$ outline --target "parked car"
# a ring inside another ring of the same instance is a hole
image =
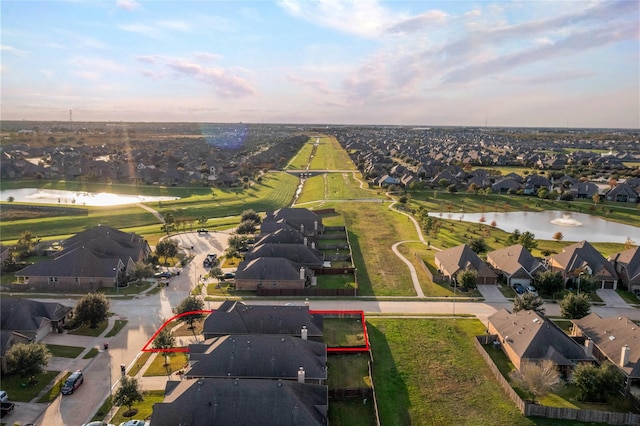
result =
[[[77,370],[69,376],[61,389],[61,393],[64,395],[69,395],[73,393],[83,382],[83,373],[79,370]]]
[[[522,295],[526,292],[525,288],[521,284],[517,283],[513,285],[514,290],[518,295]]]
[[[154,277],[157,278],[170,278],[172,277],[172,273],[168,271],[162,271],[164,272],[159,272],[154,274]]]
[[[144,421],[145,420],[137,420],[133,419],[135,420],[131,420],[124,422],[120,423],[120,425],[118,426],[145,426],[149,424]]]
[[[208,234],[209,231],[206,229],[202,228],[197,230],[198,234],[203,233]]]
[[[525,290],[529,293],[530,293],[535,296],[538,296],[538,293],[534,286],[529,285],[527,286],[525,286]]]
[[[15,404],[12,402],[5,401],[1,402],[0,403],[0,417],[3,417],[11,413],[15,407]]]
[[[0,390],[0,402],[8,402],[8,395],[6,391],[2,390]]]
[[[82,426],[115,426],[114,424],[108,423],[101,421],[91,421],[93,422],[86,423]]]

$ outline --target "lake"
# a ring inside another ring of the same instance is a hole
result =
[[[116,194],[103,192],[99,193],[95,193],[79,191],[55,190],[31,188],[21,188],[23,189],[0,190],[0,199],[7,201],[9,197],[13,197],[15,201],[19,202],[74,205],[83,206],[110,206],[175,200],[180,198],[178,197],[132,195]]]
[[[483,224],[490,225],[494,220],[497,228],[510,233],[517,229],[522,232],[527,231],[534,233],[536,239],[551,240],[553,235],[557,232],[561,232],[564,236],[563,241],[577,241],[625,243],[629,237],[637,243],[640,242],[640,228],[638,227],[607,221],[598,217],[582,213],[555,211],[545,211],[543,212],[501,212],[475,213],[470,214],[461,212],[453,213],[429,213],[430,216],[478,224],[483,215],[486,220]]]

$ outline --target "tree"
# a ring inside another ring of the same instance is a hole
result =
[[[579,319],[587,316],[590,312],[590,301],[588,295],[584,294],[585,293],[579,295],[572,293],[568,293],[560,303],[561,312],[562,318],[573,319]]]
[[[135,403],[144,401],[137,379],[134,377],[124,376],[120,378],[120,386],[113,397],[112,401],[114,405],[127,406],[128,410],[124,415],[128,417],[132,416],[132,407]]]
[[[541,314],[545,314],[545,310],[542,306],[544,302],[540,297],[528,292],[519,297],[516,297],[514,301],[513,308],[513,312],[516,312],[526,310],[532,310],[537,312]]]
[[[11,203],[15,201],[15,198],[13,196],[9,196],[7,199],[8,202]]]
[[[624,378],[614,365],[609,362],[605,362],[602,366],[598,367],[592,364],[581,363],[575,369],[572,376],[572,382],[578,389],[577,398],[582,401],[604,402],[611,396],[620,392],[623,386]]]
[[[187,312],[198,311],[202,311],[204,308],[204,302],[200,299],[195,296],[189,296],[182,301],[176,308],[175,310],[177,314],[182,314]],[[179,321],[186,322],[189,326],[192,330],[194,327],[193,325],[195,321],[201,319],[204,315],[200,312],[182,316],[176,319]]]
[[[553,390],[553,389],[560,381],[560,375],[556,365],[550,360],[545,360],[541,362],[536,362],[527,360],[523,360],[520,369],[516,370],[511,373],[511,378],[523,388],[532,393],[535,399],[543,397]]]
[[[51,357],[51,353],[45,344],[32,342],[33,343],[18,343],[13,345],[7,350],[5,355],[8,369],[13,373],[17,373],[22,377],[32,377],[41,373],[47,365]]]
[[[256,221],[250,220],[246,220],[241,222],[236,231],[239,234],[251,234],[255,232],[257,225]]]
[[[166,265],[168,257],[173,257],[177,255],[178,251],[178,244],[176,241],[166,238],[157,244],[156,248],[156,252],[157,256],[164,256],[164,262]]]
[[[16,249],[21,252],[28,253],[33,249],[35,237],[31,231],[25,231],[21,233],[21,234],[16,244]]]
[[[199,225],[203,226],[207,223],[208,219],[206,216],[200,216],[198,219],[198,221]]]
[[[559,291],[564,289],[564,284],[562,276],[560,272],[548,271],[544,271],[536,276],[536,286],[539,292],[546,295],[550,296]]]
[[[223,273],[223,270],[219,267],[221,266],[213,266],[209,271],[209,276],[215,278],[219,280]]]
[[[596,193],[592,197],[592,199],[595,205],[599,204],[601,200],[601,199],[600,195]]]
[[[152,345],[154,349],[159,349],[163,350],[165,359],[165,366],[170,366],[169,359],[172,353],[167,350],[176,347],[176,340],[171,331],[167,328],[163,328],[158,334],[154,340]]]
[[[143,278],[148,278],[153,276],[153,268],[151,264],[141,261],[137,261],[131,271],[131,277],[138,281],[140,285],[142,282]]]
[[[564,238],[564,236],[562,232],[559,231],[553,234],[552,239],[559,242],[560,241]]]
[[[447,191],[451,194],[453,194],[457,192],[457,188],[456,184],[451,184],[447,186]]]
[[[488,246],[484,239],[482,238],[473,238],[468,243],[471,250],[478,254],[486,252],[488,250]]]
[[[88,294],[79,299],[75,306],[74,313],[75,321],[79,324],[89,323],[90,328],[94,329],[97,328],[98,324],[107,319],[108,317],[110,306],[110,300],[102,293],[88,293]]]
[[[510,245],[513,245],[518,243],[521,235],[521,232],[516,228],[507,238],[506,242]]]
[[[458,273],[457,277],[458,283],[459,281],[460,286],[466,289],[471,289],[476,287],[477,279],[477,273],[473,270],[466,269]]]
[[[251,220],[257,224],[261,223],[262,218],[261,217],[261,216],[252,209],[250,209],[242,212],[241,217],[241,222],[248,220]]]
[[[520,236],[518,240],[518,241],[523,247],[529,251],[531,251],[536,248],[538,244],[535,240],[535,234],[532,233],[528,231],[524,231]]]
[[[247,247],[248,240],[249,238],[245,235],[239,235],[235,234],[235,235],[230,236],[228,240],[228,247],[234,251],[238,252],[246,249]]]

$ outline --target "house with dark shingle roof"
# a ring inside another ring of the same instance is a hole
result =
[[[637,203],[640,197],[639,196],[632,186],[624,182],[623,183],[619,183],[605,194],[605,199],[608,201],[620,202],[631,203]]]
[[[301,337],[303,328],[307,330],[308,339],[320,341],[323,335],[323,316],[310,313],[308,306],[283,306],[261,305],[248,305],[238,301],[225,301],[219,308],[208,315],[204,322],[203,333],[205,339],[232,334],[238,335],[243,334],[271,334],[296,336]]]
[[[594,312],[582,318],[572,320],[573,326],[571,334],[579,338],[585,339],[585,345],[589,347],[595,359],[601,363],[608,360],[612,363],[624,374],[626,387],[636,398],[640,399],[640,327],[627,317],[618,316],[603,318]]]
[[[191,426],[227,425],[239,425],[324,426],[328,424],[328,388],[324,385],[301,383],[295,381],[248,379],[206,379],[168,381],[165,390],[164,402],[154,404],[150,423],[155,426],[172,426],[184,424]]]
[[[574,281],[580,278],[581,274],[589,276],[600,284],[600,288],[607,289],[616,289],[618,280],[617,273],[612,264],[608,261],[590,244],[586,241],[582,241],[563,248],[561,253],[551,256],[548,265],[552,271],[560,271],[566,284],[570,280]]]
[[[531,310],[511,312],[504,308],[489,316],[488,321],[488,330],[489,334],[497,335],[497,340],[503,350],[518,371],[521,368],[523,361],[535,361],[551,360],[565,376],[569,374],[578,363],[595,361],[585,350],[585,348],[573,340],[552,322],[548,320],[543,316]]]
[[[3,296],[0,300],[0,329],[3,331],[12,331],[28,337],[31,341],[38,342],[48,334],[53,331],[58,331],[65,322],[73,308],[58,303],[48,302],[43,302],[27,299],[7,297]]]
[[[308,286],[315,284],[316,280],[313,270],[302,265],[285,258],[279,257],[260,257],[249,261],[244,261],[239,264],[235,274],[235,288],[238,290],[257,290],[258,288],[281,289],[302,289]]]
[[[285,258],[291,261],[309,268],[322,268],[324,260],[324,256],[322,252],[316,249],[300,244],[272,244],[268,243],[254,246],[252,250],[245,254],[244,260],[247,262],[262,257],[276,257]]]
[[[630,249],[610,255],[608,259],[612,264],[617,273],[619,278],[629,291],[640,290],[640,247],[635,247]]]
[[[527,250],[522,245],[517,244],[487,253],[487,261],[493,268],[501,273],[506,277],[508,286],[518,283],[525,286],[531,285],[535,275],[540,272],[547,270],[545,266]]]
[[[268,379],[297,380],[300,368],[305,372],[305,382],[310,383],[323,384],[327,378],[327,348],[326,344],[288,335],[264,334],[238,335],[233,334],[209,339],[203,342],[189,345],[189,366],[185,373],[185,378],[245,378]]]
[[[497,284],[497,275],[484,261],[483,262],[471,248],[464,244],[452,248],[440,251],[435,254],[435,265],[440,270],[444,277],[451,281],[456,278],[458,273],[464,270],[472,270],[477,272],[477,284]]]
[[[282,228],[277,229],[273,232],[261,234],[259,238],[255,243],[254,247],[264,244],[301,244],[308,245],[314,249],[315,244],[313,240],[303,235],[297,230],[290,227]]]
[[[305,208],[283,208],[275,211],[267,211],[262,223],[269,222],[278,222],[279,220],[283,220],[294,229],[298,229],[304,236],[316,236],[323,232],[322,218],[317,214]]]

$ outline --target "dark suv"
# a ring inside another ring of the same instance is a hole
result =
[[[68,377],[61,390],[62,395],[69,395],[73,393],[75,389],[79,387],[83,382],[83,375],[81,371],[77,370]]]

